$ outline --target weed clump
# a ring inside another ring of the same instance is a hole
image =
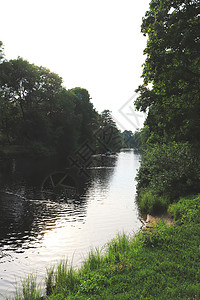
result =
[[[169,198],[165,196],[160,196],[155,194],[150,190],[148,189],[142,192],[141,192],[139,200],[139,207],[142,213],[154,214],[161,213],[167,210],[168,207],[170,202]]]
[[[32,275],[31,274],[28,278],[22,281],[22,285],[21,289],[17,288],[16,287],[16,292],[14,298],[14,300],[40,300],[42,296],[42,292],[40,288],[37,285],[36,280],[36,276]]]

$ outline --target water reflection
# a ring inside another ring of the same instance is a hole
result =
[[[7,162],[1,162],[1,168],[0,175],[1,181],[0,204],[0,246],[5,250],[16,250],[22,252],[28,247],[37,247],[37,244],[48,230],[55,228],[55,223],[59,218],[66,222],[83,222],[86,214],[88,194],[88,190],[94,191],[99,188],[101,197],[104,197],[109,185],[109,181],[114,170],[114,166],[117,158],[113,157],[108,159],[99,155],[93,158],[93,163],[88,170],[90,177],[80,176],[79,171],[81,170],[67,168],[62,171],[55,171],[51,172],[46,176],[50,169],[46,170],[44,163],[27,160],[11,160]],[[69,196],[66,192],[69,186],[77,188],[77,194]]]
[[[85,201],[75,200],[64,204],[52,203],[49,201],[35,201],[25,200],[16,196],[2,193],[1,192],[0,197],[1,212],[0,213],[0,246],[5,250],[17,250],[22,252],[25,249],[32,247],[37,247],[38,242],[41,240],[46,232],[55,228],[56,220],[60,218],[67,222],[72,222],[75,218],[77,222],[82,221],[86,214],[86,208]]]
[[[0,279],[0,293],[4,294],[12,291],[14,282],[26,273],[32,272],[36,268],[40,270],[41,277],[44,276],[46,266],[66,256],[74,260],[74,265],[79,265],[88,248],[92,246],[102,246],[120,231],[131,231],[140,227],[141,223],[139,219],[137,207],[134,201],[135,197],[135,184],[134,179],[139,162],[139,156],[134,154],[132,150],[111,156],[94,156],[91,165],[87,170],[89,177],[84,176],[80,170],[67,167],[63,162],[51,161],[16,160],[0,161],[0,263],[0,273],[4,274]],[[67,193],[66,189],[74,186],[77,190],[77,194]]]

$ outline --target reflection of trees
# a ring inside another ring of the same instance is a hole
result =
[[[89,169],[90,179],[87,183],[87,188],[82,196],[85,197],[89,196],[89,195],[97,190],[102,193],[102,195],[106,196],[105,194],[107,193],[110,183],[113,173],[114,175],[114,171],[117,161],[117,156],[115,155],[110,156],[102,155],[97,155],[93,157],[92,162],[92,163]]]
[[[67,200],[76,198],[78,195],[78,191],[77,180],[72,177],[70,173],[71,172],[63,171],[56,171],[54,172],[49,174],[44,180],[41,187],[41,194],[43,199],[58,201],[67,201]]]
[[[85,214],[86,206],[84,202],[76,198],[61,203],[54,201],[46,201],[47,199],[42,200],[41,193],[41,185],[44,179],[50,174],[57,164],[52,161],[39,161],[23,160],[18,160],[0,161],[0,192],[0,206],[0,246],[4,246],[4,248],[10,250],[13,248],[17,249],[21,247],[32,247],[38,240],[42,238],[45,232],[54,228],[57,220],[62,219],[67,222],[74,222],[83,221]]]
[[[0,161],[0,176],[1,180],[0,185],[0,189],[4,191],[8,191],[21,196],[22,197],[30,199],[38,199],[40,195],[38,193],[41,180],[45,176],[45,172],[49,172],[48,169],[49,161],[42,161],[26,159],[9,159],[11,160]],[[52,161],[51,165],[54,163]]]
[[[51,172],[55,165],[50,166],[47,164],[38,161],[37,163],[24,160],[11,161],[4,163],[0,162],[0,177],[1,181],[0,192],[0,244],[4,249],[21,251],[25,248],[34,247],[34,244],[38,242],[48,230],[55,228],[57,221],[61,220],[66,222],[83,222],[86,215],[88,197],[90,196],[92,190],[95,194],[95,185],[103,192],[108,190],[110,179],[113,174],[115,165],[118,157],[112,157],[98,156],[93,159],[93,163],[88,171],[90,175],[90,178],[82,176],[80,170],[74,169],[71,174],[67,169],[59,171]],[[41,186],[43,182],[47,183],[53,179],[55,185],[54,198],[49,200],[49,197],[41,197]],[[62,190],[56,188],[57,183],[61,188],[65,189],[66,185],[76,185],[79,197],[66,197],[62,194]],[[74,182],[69,182],[70,177]],[[57,177],[53,177],[54,172]]]
[[[57,203],[48,201],[34,200],[33,201],[20,198],[15,195],[0,193],[0,203],[1,207],[0,216],[0,245],[9,250],[20,248],[26,248],[34,247],[34,244],[42,238],[46,231],[53,229],[56,225],[56,221],[61,219],[67,222],[82,222],[85,216],[86,204],[77,199],[69,203]]]

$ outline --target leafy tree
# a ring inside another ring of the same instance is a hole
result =
[[[4,56],[3,44],[0,40],[0,64],[3,60]]]
[[[112,114],[110,110],[104,110],[99,117],[99,125],[100,127],[97,136],[97,148],[99,152],[115,152],[119,151],[122,146],[122,138],[121,133],[117,127],[116,123],[113,119]]]
[[[128,130],[124,130],[126,131],[122,132],[122,136],[125,148],[126,147],[131,148],[135,147],[133,137],[133,132]]]
[[[52,116],[55,112],[56,108],[56,100],[62,89],[62,79],[57,75],[42,67],[38,67],[21,58],[15,60],[5,61],[0,65],[1,89],[2,93],[1,100],[1,106],[3,114],[3,123],[5,123],[8,131],[9,127],[9,134],[14,138],[15,136],[15,142],[21,143],[25,143],[28,141],[41,140],[43,141],[49,137],[50,123]],[[13,118],[9,117],[11,111],[15,110],[15,115],[12,113],[15,117],[16,121],[16,126],[13,126]]]
[[[113,127],[117,127],[115,121],[113,120],[112,113],[110,110],[105,110],[101,113],[100,120],[101,126],[104,127],[108,126],[108,125]]]
[[[148,126],[145,126],[145,127],[141,129],[134,132],[134,133],[131,131],[125,130],[122,134],[123,139],[126,147],[139,149],[141,150],[146,148],[148,137],[149,139],[149,130]]]
[[[53,113],[51,115],[51,126],[52,130],[51,143],[53,142],[55,147],[60,153],[64,154],[73,150],[78,146],[79,132],[78,130],[79,126],[75,112],[75,102],[76,98],[72,92],[65,89],[63,89],[60,93],[56,99],[56,101]]]
[[[170,140],[185,141],[199,141],[200,135],[200,126],[199,122],[200,108],[200,96],[199,92],[200,78],[200,40],[199,36],[200,20],[199,16],[200,10],[199,1],[195,0],[176,0],[172,1],[152,0],[149,9],[143,19],[142,28],[143,34],[148,36],[147,46],[144,52],[147,56],[143,69],[143,75],[144,83],[136,90],[141,93],[135,102],[137,109],[144,111],[148,111],[148,115],[146,123],[150,128],[152,142],[157,141],[161,141],[165,142]]]
[[[200,80],[200,39],[199,35],[200,21],[199,17],[200,11],[199,1],[195,0],[175,0],[171,1],[155,0],[151,0],[149,9],[143,19],[142,28],[143,34],[148,36],[147,45],[144,51],[147,57],[143,67],[143,84],[137,90],[139,96],[135,102],[137,109],[148,113],[146,123],[149,134],[143,136],[148,137],[146,150],[143,148],[142,160],[137,178],[138,184],[139,200],[143,207],[146,207],[146,211],[150,213],[152,209],[165,208],[168,204],[181,196],[199,192],[200,185],[199,180],[200,169],[199,162],[199,151],[200,129],[199,117],[200,113],[200,96],[199,92]]]
[[[186,196],[186,195],[199,192],[200,182],[200,156],[199,147],[195,147],[187,142],[183,143],[172,142],[172,143],[154,145],[143,152],[142,161],[137,177],[138,185],[137,187],[140,192],[151,191],[152,194],[158,196],[167,196],[172,201],[173,201],[181,196]]]
[[[57,75],[46,68],[37,66],[19,57],[8,61],[4,59],[2,44],[0,41],[0,145],[8,144],[21,145],[28,148],[30,152],[41,155],[45,155],[54,153],[65,154],[71,152],[83,143],[89,141],[91,146],[96,147],[96,143],[98,138],[98,130],[102,131],[108,126],[113,129],[113,127],[119,138],[120,134],[109,112],[105,110],[101,117],[100,117],[94,108],[88,90],[78,87],[67,91],[62,85],[62,78]]]
[[[8,105],[4,103],[2,97],[2,88],[0,88],[0,143],[4,143],[9,142],[9,138],[8,121],[8,115],[5,116],[5,113],[10,109],[5,107]],[[3,43],[0,40],[0,68],[2,63],[3,63],[4,57]],[[1,80],[1,75],[0,78],[0,86],[2,85]],[[4,127],[4,131],[3,129]]]
[[[134,139],[136,144],[136,148],[143,150],[147,148],[149,136],[150,136],[149,128],[148,126],[144,126],[143,128],[138,131],[137,130],[134,134]]]
[[[20,58],[15,60],[3,61],[0,65],[1,96],[0,103],[0,113],[1,143],[11,143],[25,145],[29,145],[34,151],[39,149],[41,144],[42,152],[45,148],[44,147],[56,149],[56,151],[63,152],[69,151],[75,147],[77,140],[77,129],[75,125],[75,96],[72,92],[68,91],[62,87],[62,79],[56,74],[51,72],[45,68],[36,66]]]
[[[94,108],[94,107],[91,101],[90,102],[91,98],[88,91],[85,89],[78,87],[75,88],[70,90],[75,96],[74,100],[75,104],[75,112],[77,123],[76,121],[76,126],[78,126],[79,136],[79,143],[83,143],[87,140],[92,141],[94,132],[97,128],[97,120],[98,114]]]

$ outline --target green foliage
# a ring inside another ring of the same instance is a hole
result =
[[[122,135],[123,143],[123,147],[134,148],[140,150],[145,149],[147,145],[147,141],[149,138],[149,130],[148,126],[145,126],[145,127],[139,130],[137,130],[133,133],[134,132],[126,130],[120,135]]]
[[[148,230],[144,231],[142,236],[142,240],[143,240],[145,246],[150,247],[162,247],[162,244],[167,242],[168,239],[170,243],[170,239],[169,235],[166,234],[169,230],[167,225],[165,221],[158,221],[155,225]]]
[[[123,147],[131,148],[135,147],[135,145],[133,137],[133,132],[129,130],[125,130],[121,135],[122,135],[123,143]]]
[[[43,67],[39,67],[21,58],[8,61],[1,59],[2,50],[0,42],[0,83],[1,87],[0,100],[0,145],[20,145],[28,148],[30,155],[48,156],[52,153],[66,154],[75,150],[83,142],[88,141],[93,144],[93,134],[98,126],[97,120],[98,116],[90,100],[89,92],[86,89],[78,88],[67,90],[62,86],[62,78]]]
[[[114,262],[118,263],[119,262],[129,253],[130,249],[130,240],[128,236],[123,233],[122,235],[118,234],[116,238],[114,238],[109,244],[108,242],[107,250],[105,256],[106,263],[107,262]]]
[[[47,275],[45,279],[46,287],[46,294],[47,296],[53,293],[54,291],[55,286],[54,277],[54,267],[50,267],[45,271],[47,271]]]
[[[41,291],[38,287],[36,283],[36,277],[32,275],[27,278],[27,279],[22,281],[22,288],[18,290],[16,290],[16,294],[15,295],[14,300],[40,300],[42,296],[42,292]]]
[[[0,41],[0,62],[3,60],[4,56],[3,45],[2,41]]]
[[[199,53],[200,49],[199,30],[200,23],[199,12],[199,4],[197,0],[172,1],[152,0],[149,9],[143,19],[142,28],[143,34],[148,36],[147,46],[144,52],[147,56],[143,69],[143,75],[144,82],[137,90],[140,94],[135,103],[137,109],[148,112],[146,123],[149,127],[151,135],[151,142],[167,142],[172,140],[197,142],[199,140],[200,132],[199,116],[200,112],[200,97],[199,93],[200,77],[200,60]],[[151,82],[151,87],[147,86]]]
[[[56,98],[62,89],[61,85],[62,81],[59,76],[42,67],[38,67],[21,58],[15,60],[5,61],[0,65],[0,71],[1,89],[2,93],[1,98],[1,103],[0,128],[6,135],[9,143],[11,142],[17,144],[25,144],[29,141],[35,141],[42,142],[46,144],[50,135],[50,129],[51,117],[55,109]]]
[[[80,144],[86,141],[86,140],[90,140],[91,142],[93,135],[94,131],[98,128],[97,125],[97,119],[98,115],[92,104],[91,99],[89,92],[85,89],[78,87],[75,88],[71,90],[70,90],[73,95],[75,95],[75,100],[74,98],[75,106],[75,114],[79,121],[78,122],[78,129],[80,133],[79,136],[79,142]]]
[[[137,148],[141,149],[141,150],[146,148],[147,146],[147,142],[150,136],[149,126],[148,128],[148,126],[144,126],[143,128],[138,131],[137,130],[134,134],[134,138],[136,141]]]
[[[160,213],[166,211],[170,202],[169,200],[170,199],[165,196],[159,196],[155,194],[150,190],[148,190],[148,189],[141,192],[139,202],[139,208],[141,212],[142,213],[155,214]]]
[[[99,117],[98,121],[99,125],[99,130],[97,130],[96,135],[96,143],[97,151],[100,153],[104,153],[108,151],[111,152],[118,152],[122,147],[122,138],[121,133],[117,127],[115,122],[113,119],[111,111],[107,110],[104,110]]]
[[[78,294],[86,294],[84,295],[90,294],[94,295],[95,294],[99,294],[102,290],[102,289],[106,287],[109,283],[105,275],[100,274],[96,273],[91,273],[87,274],[87,272],[84,277],[80,281],[79,291]]]
[[[9,145],[20,145],[26,147],[30,155],[47,156],[54,154],[65,155],[73,152],[83,144],[87,142],[96,151],[102,153],[109,151],[114,152],[118,151],[122,145],[122,141],[121,134],[112,118],[110,111],[104,110],[100,116],[94,108],[88,90],[78,87],[68,90],[62,86],[62,78],[57,75],[46,68],[36,66],[21,58],[7,61],[3,59],[2,43],[0,43],[0,145],[4,146]]]
[[[70,294],[75,290],[77,289],[77,284],[80,284],[79,280],[77,279],[77,275],[75,271],[71,268],[73,267],[68,267],[67,261],[61,261],[56,268],[56,269],[53,268],[47,269],[46,286],[46,291],[47,295],[56,295],[60,293],[64,294],[66,296]]]
[[[101,253],[99,249],[94,250],[96,251],[91,250],[88,256],[88,259],[83,262],[83,268],[84,272],[89,272],[97,269],[102,265],[103,261],[102,262],[102,257]]]
[[[137,177],[138,184],[137,186],[139,193],[145,195],[146,190],[150,192],[153,196],[161,196],[169,199],[173,201],[178,198],[194,192],[199,192],[200,184],[200,155],[198,147],[193,146],[187,143],[176,143],[175,142],[168,144],[156,145],[143,152],[141,165]],[[148,198],[148,192],[145,197]]]
[[[176,221],[180,224],[196,223],[200,223],[200,195],[195,195],[197,196],[192,196],[188,198],[182,198],[176,203],[172,204],[169,206],[168,211],[170,214],[174,219]]]
[[[199,3],[195,0],[177,0],[171,1],[151,0],[149,9],[143,19],[142,28],[143,34],[148,36],[148,40],[144,52],[146,55],[146,60],[143,66],[143,84],[138,89],[139,95],[135,102],[136,107],[138,110],[147,112],[146,126],[148,126],[149,134],[146,141],[147,146],[143,153],[141,166],[137,177],[140,206],[148,212],[152,212],[152,203],[155,203],[162,208],[166,206],[167,202],[162,199],[168,199],[172,201],[188,194],[200,192],[200,155],[199,148],[200,126],[199,120],[200,110],[200,96],[199,92],[200,78],[200,59],[199,54],[200,46],[199,33],[198,29],[200,25],[199,10]]]

